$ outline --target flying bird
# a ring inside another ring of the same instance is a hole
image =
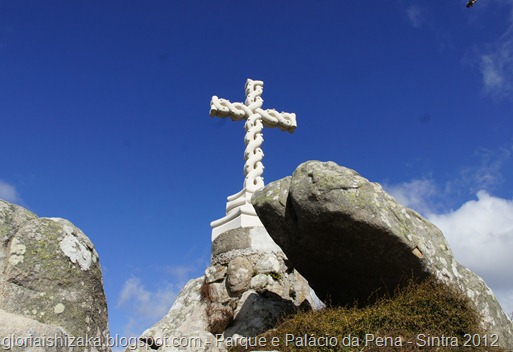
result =
[[[466,5],[467,9],[468,8],[472,7],[477,0],[469,0],[469,1]]]

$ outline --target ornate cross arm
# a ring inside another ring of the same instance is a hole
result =
[[[224,118],[229,117],[234,121],[238,121],[244,119],[246,119],[254,113],[259,114],[265,127],[277,127],[281,130],[293,133],[297,126],[296,121],[296,114],[283,112],[280,113],[273,109],[268,109],[264,110],[260,108],[257,108],[253,111],[247,106],[241,103],[232,103],[228,100],[219,98],[213,95],[211,103],[210,116],[213,117],[219,117]]]
[[[296,115],[293,113],[288,113],[284,112],[278,113],[276,110],[272,109],[263,110],[259,108],[254,111],[260,115],[261,115],[263,123],[265,127],[277,127],[283,131],[287,131],[291,133],[295,130],[297,126],[296,121]]]
[[[210,116],[213,117],[219,117],[223,118],[230,117],[233,121],[237,121],[245,119],[253,113],[248,107],[241,103],[232,103],[228,100],[218,98],[217,96],[213,96],[211,101]]]

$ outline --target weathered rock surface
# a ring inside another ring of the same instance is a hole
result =
[[[103,288],[102,274],[97,253],[92,243],[83,232],[67,220],[56,218],[40,218],[23,208],[0,200],[0,237],[1,241],[0,256],[1,273],[0,282],[0,308],[6,312],[38,322],[43,326],[51,326],[60,327],[72,336],[88,341],[90,346],[82,348],[85,351],[110,351],[107,340],[109,336],[107,306]],[[34,328],[37,334],[45,333]]]
[[[241,338],[255,336],[272,328],[283,315],[299,309],[320,308],[321,304],[304,278],[295,270],[288,266],[286,257],[275,243],[268,244],[263,238],[268,235],[263,228],[237,228],[219,235],[213,245],[211,266],[206,269],[205,276],[190,281],[180,293],[169,313],[158,323],[144,332],[140,339],[159,351],[167,351],[175,340],[187,336],[201,337],[201,347],[193,347],[185,337],[179,347],[184,351],[224,351],[225,347],[222,341],[226,338]],[[144,351],[145,346],[139,347]]]
[[[253,276],[253,272],[254,268],[252,263],[246,258],[242,256],[238,256],[229,262],[227,268],[227,285],[229,293],[235,295],[241,294],[247,290]]]
[[[126,349],[126,351],[146,351],[150,348],[159,351],[193,351],[218,352],[225,351],[224,346],[221,342],[218,348],[214,335],[208,331],[207,304],[202,297],[202,287],[205,281],[205,277],[203,277],[191,280],[184,286],[167,315],[160,321],[150,328],[145,331],[139,339],[142,342],[137,346],[133,346]]]
[[[321,299],[329,298],[335,304],[352,304],[356,300],[361,304],[367,303],[370,296],[391,293],[411,278],[421,281],[431,276],[458,290],[469,297],[482,317],[483,326],[500,337],[500,342],[503,347],[513,348],[513,327],[491,291],[482,279],[456,261],[441,231],[414,211],[399,204],[376,183],[371,183],[354,171],[330,162],[309,161],[300,165],[290,177],[271,183],[253,196],[252,202],[262,222],[273,239],[284,251],[293,267],[303,274]]]
[[[216,294],[211,296],[209,304],[214,310],[229,311],[226,315],[226,327],[223,331],[225,336],[255,336],[275,326],[276,322],[284,315],[298,309],[306,309],[319,308],[315,295],[305,279],[293,269],[288,267],[285,256],[281,250],[276,252],[263,252],[250,249],[232,250],[213,257],[212,265],[227,266],[226,276],[212,284],[206,285],[206,289]],[[212,330],[213,323],[210,319],[210,327],[212,332],[220,332],[216,329]]]
[[[8,248],[13,237],[22,226],[26,223],[37,218],[37,216],[31,212],[19,206],[0,200],[0,267],[4,269],[6,259],[8,259]],[[4,270],[0,270],[0,282],[4,282]]]
[[[209,328],[205,313],[206,305],[201,296],[201,287],[204,281],[204,276],[190,281],[184,286],[167,315],[160,321],[152,327],[148,329],[143,333],[142,338],[156,338],[170,335],[171,333],[180,332],[185,333],[195,331],[205,331]]]
[[[27,351],[36,352],[63,352],[72,351],[66,339],[69,334],[61,327],[49,324],[45,324],[29,318],[13,314],[0,310],[0,350],[4,351],[23,352]],[[54,340],[55,343],[49,346]],[[46,346],[43,346],[43,340]]]

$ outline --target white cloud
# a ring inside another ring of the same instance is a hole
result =
[[[21,203],[21,199],[15,187],[1,180],[0,181],[0,199],[13,203]]]
[[[165,271],[169,273],[180,282],[185,282],[195,270],[195,268],[191,266],[187,266],[179,265],[177,266],[170,266],[165,269]]]
[[[433,214],[427,217],[443,231],[449,242],[457,260],[467,266],[480,275],[487,277],[487,282],[497,288],[506,288],[513,283],[513,235],[513,201],[503,199],[491,196],[486,191],[479,191],[477,195],[478,200],[468,201],[455,211],[445,214]]]
[[[513,261],[513,201],[494,197],[481,190],[477,195],[477,200],[468,201],[455,211],[444,214],[431,214],[427,218],[442,230],[450,245],[457,260],[482,277],[496,294],[506,312],[513,312]]]
[[[386,191],[392,195],[398,202],[415,210],[423,214],[426,214],[434,212],[434,198],[437,194],[437,188],[434,182],[428,179],[418,179],[398,185],[383,185]]]
[[[438,194],[437,187],[432,180],[422,179],[391,186],[384,186],[387,191],[401,203],[412,208],[425,215],[427,219],[441,229],[450,245],[456,260],[481,276],[492,289],[506,313],[513,314],[513,252],[513,201],[492,196],[486,191],[477,191],[477,200],[469,200],[455,210],[447,212],[435,211],[436,207],[435,202],[448,196],[444,194]],[[476,175],[476,181],[483,178],[487,174],[484,170],[481,176]]]
[[[146,329],[165,316],[171,307],[178,293],[175,284],[168,283],[160,287],[153,291],[147,289],[139,277],[131,277],[125,282],[118,298],[117,307],[123,307],[127,312],[127,321],[124,327],[123,335],[128,336],[138,336]]]

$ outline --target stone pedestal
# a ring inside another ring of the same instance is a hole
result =
[[[219,235],[213,240],[211,252],[212,258],[212,262],[215,262],[215,258],[221,254],[235,250],[258,251],[268,253],[283,253],[281,249],[274,241],[263,226],[257,226],[253,227],[240,227],[229,230]]]
[[[208,341],[230,337],[253,337],[274,327],[283,315],[302,309],[317,309],[323,307],[305,278],[289,266],[287,258],[281,249],[272,239],[263,226],[233,228],[216,236],[212,244],[211,264],[205,271],[205,275],[189,282],[179,295],[175,303],[167,315],[158,323],[143,333],[140,339],[150,346],[152,341],[157,341],[154,347],[160,351],[175,351],[159,345],[159,341],[165,341],[186,333],[203,334],[201,339],[203,348],[187,348],[183,351],[225,352],[223,344],[209,345]]]
[[[215,221],[211,222],[212,232],[212,242],[221,234],[233,229],[255,227],[263,227],[263,225],[258,217],[254,208],[250,203],[253,193],[245,189],[244,189],[239,192],[231,196],[227,197],[226,211],[226,215],[222,218]]]

